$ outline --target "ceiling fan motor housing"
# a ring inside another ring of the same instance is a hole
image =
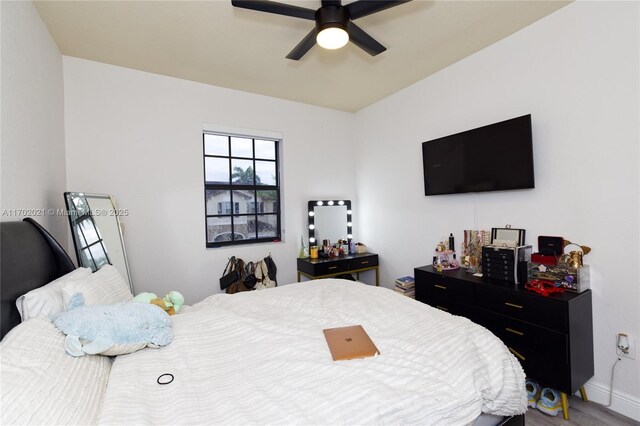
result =
[[[350,15],[348,11],[345,7],[341,6],[330,5],[328,6],[324,6],[318,9],[315,13],[316,28],[318,33],[327,28],[336,27],[342,29],[348,33],[347,26],[350,19]]]

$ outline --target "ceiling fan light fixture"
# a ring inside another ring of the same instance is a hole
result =
[[[341,48],[347,44],[349,40],[349,35],[345,28],[339,25],[331,25],[333,26],[328,26],[319,31],[316,38],[317,43],[323,48],[333,50]]]

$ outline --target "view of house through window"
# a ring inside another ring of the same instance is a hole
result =
[[[203,136],[204,154],[206,237],[207,247],[235,244],[280,240],[281,236],[279,171],[278,150],[279,140],[245,136],[241,137],[204,131]]]

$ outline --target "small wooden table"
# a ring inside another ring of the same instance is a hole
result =
[[[362,253],[336,257],[312,259],[310,258],[297,258],[297,279],[299,283],[302,276],[312,280],[317,279],[334,277],[343,274],[355,273],[358,280],[360,272],[372,270],[375,271],[375,280],[376,286],[379,286],[379,266],[378,255],[373,253]]]

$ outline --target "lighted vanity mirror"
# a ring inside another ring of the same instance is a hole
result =
[[[107,264],[111,264],[118,270],[125,280],[133,293],[133,287],[129,270],[119,218],[122,212],[117,209],[111,196],[107,194],[91,194],[76,192],[65,192],[64,197],[68,212],[68,216],[79,266],[90,268],[94,272]]]
[[[339,239],[352,239],[352,212],[350,200],[313,200],[308,202],[308,214],[309,246],[322,245],[323,240],[329,240],[332,244],[336,243]]]

